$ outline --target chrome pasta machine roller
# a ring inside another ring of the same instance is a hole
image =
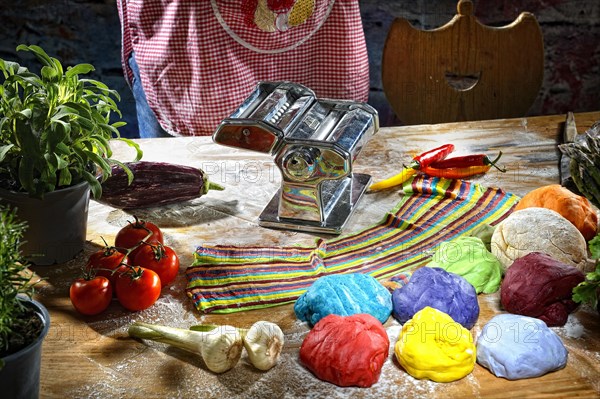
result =
[[[370,183],[371,176],[352,172],[352,164],[366,143],[379,129],[378,112],[367,104],[348,101],[317,99],[313,91],[301,85],[289,82],[261,82],[250,95],[230,117],[223,120],[213,135],[214,142],[227,146],[272,154],[282,176],[282,186],[258,218],[261,226],[311,232],[339,234],[356,207],[360,198]]]

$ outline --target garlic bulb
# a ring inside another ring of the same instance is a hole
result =
[[[251,326],[250,329],[237,329],[243,340],[243,344],[247,351],[249,359],[253,366],[260,370],[266,371],[273,367],[278,362],[284,343],[284,335],[281,329],[277,324],[266,321],[258,321]],[[204,324],[189,327],[192,331],[210,332],[223,327],[214,325]]]
[[[247,331],[241,330],[243,338],[244,347],[246,348],[251,363],[257,368],[261,370],[268,370],[274,366],[278,362],[284,343],[284,334],[277,324],[266,321],[258,321],[251,326]]]
[[[189,330],[137,322],[129,327],[128,332],[130,336],[169,344],[184,350],[201,355],[208,369],[213,372],[217,373],[221,373],[229,370],[235,366],[239,360],[241,356],[243,345],[242,336],[237,328],[230,326],[219,326],[205,332]]]
[[[215,373],[225,372],[235,366],[241,357],[242,351],[242,339],[240,333],[235,327],[229,326],[221,326],[209,332],[202,333],[206,342],[202,347],[202,356],[208,368]]]

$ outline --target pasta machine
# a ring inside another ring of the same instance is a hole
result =
[[[222,121],[213,135],[213,141],[222,145],[275,155],[274,160],[282,175],[282,186],[260,215],[259,222],[260,226],[321,233],[340,234],[372,179],[368,174],[352,173],[352,164],[366,143],[380,129],[377,111],[367,104],[342,100],[317,99],[313,91],[301,85],[290,82],[260,82],[254,90],[231,116]]]

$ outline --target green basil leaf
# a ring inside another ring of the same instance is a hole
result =
[[[133,141],[128,138],[121,137],[114,139],[120,141],[121,141],[125,143],[136,151],[136,156],[134,160],[134,162],[135,162],[139,161],[142,157],[143,156],[143,152],[138,143]]]
[[[52,165],[53,171],[53,173],[55,173],[59,170],[66,169],[68,169],[68,163],[62,158],[56,154],[54,153],[48,153],[44,155],[49,165]]]
[[[90,64],[79,64],[73,67],[69,67],[66,72],[65,75],[66,78],[70,78],[76,75],[85,74],[95,70],[95,68]]]
[[[69,146],[62,142],[60,142],[56,144],[56,150],[57,154],[61,155],[65,155],[68,156],[72,152]]]
[[[17,119],[15,122],[17,136],[19,137],[21,146],[25,154],[30,154],[34,158],[38,158],[41,156],[41,152],[37,138],[34,132],[29,128],[30,124],[23,120]]]
[[[33,161],[29,158],[22,158],[19,163],[18,172],[19,182],[24,189],[30,193],[35,193],[34,176],[34,165]]]
[[[49,173],[55,173],[58,168],[58,161],[56,157],[52,154],[46,153],[45,155],[44,153],[44,158],[46,161],[46,169],[47,169]]]
[[[43,78],[49,81],[54,81],[58,80],[58,72],[53,68],[48,66],[44,66],[41,70],[41,74]]]
[[[73,112],[76,113],[79,117],[83,117],[87,119],[92,119],[92,118],[89,105],[85,105],[78,103],[70,101],[69,102],[65,102],[64,105],[74,110]]]
[[[17,47],[17,51],[30,51],[34,53],[34,54],[43,65],[47,66],[54,67],[54,63],[51,58],[41,47],[34,45],[27,46],[25,45],[20,45]]]
[[[31,118],[31,117],[33,113],[31,109],[24,109],[20,111],[17,113],[23,116],[23,117],[27,119]]]
[[[84,154],[98,166],[102,169],[103,173],[110,175],[111,171],[110,165],[106,159],[93,152],[88,150],[83,150]]]
[[[591,258],[594,259],[600,259],[600,233],[593,238],[593,239],[588,242],[588,246],[591,253]]]
[[[118,121],[113,123],[112,122],[112,126],[118,129],[119,128],[124,126],[128,124],[127,123],[123,121]]]
[[[109,92],[111,91],[106,84],[103,83],[99,81],[90,79],[80,79],[80,82],[87,85],[88,84],[90,84],[101,90],[103,92]]]
[[[14,146],[14,144],[9,144],[0,146],[0,162],[1,162],[5,159],[6,155]]]
[[[109,141],[104,137],[96,134],[90,137],[90,140],[94,141],[96,146],[101,149],[101,153],[105,155],[109,158],[112,156],[112,150],[111,150]]]
[[[114,134],[115,139],[116,138],[120,137],[120,133],[118,130],[118,129],[111,125],[104,123],[101,124],[98,125],[102,128],[102,129],[108,133],[107,136],[112,138]]]
[[[70,107],[66,105],[59,105],[61,106],[57,107],[57,112],[52,116],[51,120],[54,121],[61,119],[65,117],[70,117],[74,118],[78,116],[79,116],[79,111],[74,108]]]
[[[47,148],[51,151],[56,151],[59,144],[67,140],[67,137],[70,132],[71,124],[68,123],[61,120],[55,120],[51,125],[48,131],[47,138]],[[68,146],[67,149],[68,152]]]
[[[83,178],[88,182],[90,186],[90,190],[93,198],[97,199],[101,197],[102,191],[102,189],[101,185],[95,176],[94,176],[90,173],[86,171],[84,171]]]
[[[118,165],[126,173],[128,184],[129,185],[132,183],[134,176],[130,168],[124,163],[120,161],[113,159],[109,159],[108,161],[113,165]],[[107,178],[108,176],[104,177]]]
[[[60,170],[59,174],[59,178],[58,182],[59,186],[67,186],[71,185],[72,180],[72,176],[70,171],[69,168],[65,168]]]

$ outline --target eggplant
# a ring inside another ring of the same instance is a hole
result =
[[[224,190],[222,186],[209,181],[204,171],[196,167],[161,162],[140,161],[123,163],[133,173],[133,180],[129,183],[126,171],[119,165],[112,165],[112,174],[102,184],[102,195],[96,201],[121,209],[127,209],[159,206],[199,198],[210,190]]]

